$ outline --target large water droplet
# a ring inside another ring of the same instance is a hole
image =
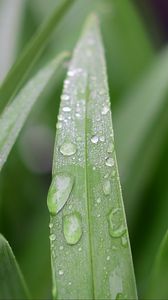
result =
[[[67,201],[71,193],[74,182],[74,178],[75,177],[60,173],[53,177],[53,178],[49,191],[47,201],[47,203],[50,214],[54,215],[58,213],[60,211]]]
[[[91,141],[92,143],[97,144],[99,140],[98,136],[95,135],[91,137]]]
[[[111,191],[111,185],[109,180],[105,180],[103,184],[103,191],[105,195],[109,195]]]
[[[63,106],[63,111],[66,112],[70,112],[71,110],[71,108],[67,106],[65,106],[64,108]]]
[[[76,153],[76,145],[72,143],[68,142],[70,143],[66,142],[68,143],[63,143],[61,147],[60,148],[60,152],[65,156],[70,156]]]
[[[126,229],[122,222],[122,212],[120,208],[115,208],[117,209],[113,209],[110,213],[109,216],[109,231],[111,236],[115,238],[118,238],[122,236],[126,231]]]
[[[65,238],[68,244],[73,245],[77,243],[80,239],[82,235],[82,229],[81,218],[79,214],[80,213],[75,212],[65,216],[63,219],[63,229]]]
[[[113,158],[109,157],[106,159],[105,165],[106,163],[106,167],[107,166],[111,167],[114,166],[114,162]]]

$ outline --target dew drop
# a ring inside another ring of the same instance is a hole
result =
[[[104,106],[101,113],[103,114],[101,115],[106,115],[109,111],[109,107],[108,106]]]
[[[106,166],[113,167],[114,166],[114,162],[113,158],[109,157],[107,158],[106,159],[106,163],[105,161]]]
[[[70,282],[68,284],[70,287],[72,283]]]
[[[59,274],[61,277],[64,273],[63,270],[59,270]]]
[[[62,123],[58,122],[56,125],[57,130],[58,129],[61,129],[62,127]]]
[[[109,195],[111,191],[111,185],[109,180],[105,180],[103,184],[103,191],[105,195]]]
[[[55,241],[56,237],[56,235],[55,234],[51,234],[49,237],[50,241]]]
[[[60,115],[58,115],[58,119],[59,121],[63,121],[63,117],[60,113]]]
[[[112,209],[112,210],[109,215],[108,222],[109,220],[109,232],[112,237],[117,238],[121,237],[126,231],[125,227],[122,223],[122,213],[121,209],[117,208],[118,209]]]
[[[74,181],[74,177],[66,174],[61,173],[54,176],[50,187],[47,199],[47,203],[49,211],[51,215],[56,215],[63,207],[67,201],[69,197],[73,187]]]
[[[110,143],[107,150],[108,153],[112,153],[114,149],[114,144],[112,143]]]
[[[106,260],[107,259],[108,262],[110,260],[110,256],[107,256]]]
[[[72,143],[68,142],[70,143],[66,142],[68,143],[63,143],[60,148],[60,152],[65,156],[70,156],[75,154],[76,152],[76,145]]]
[[[82,250],[82,248],[80,246],[78,250],[80,253]]]
[[[81,218],[79,213],[75,212],[67,215],[63,218],[63,229],[65,238],[68,244],[73,245],[77,243],[80,239],[82,235],[82,229]]]
[[[92,143],[97,144],[99,140],[98,136],[95,135],[91,137],[91,141]]]
[[[128,241],[127,240],[127,236],[125,235],[124,234],[121,238],[121,243],[123,247],[127,247]]]
[[[101,198],[98,198],[96,202],[99,204],[101,203]]]
[[[70,96],[66,94],[65,94],[61,96],[61,100],[66,101],[68,101],[70,98]]]
[[[67,106],[65,106],[64,108],[63,106],[63,111],[66,112],[70,112],[71,110],[71,108]]]
[[[100,136],[100,141],[103,142],[105,141],[105,137],[104,136]]]
[[[49,225],[50,230],[53,226],[53,223],[51,221],[49,224]]]
[[[58,248],[62,251],[63,250],[63,246],[61,246]]]

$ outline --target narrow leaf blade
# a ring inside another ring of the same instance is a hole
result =
[[[48,20],[38,31],[32,39],[26,48],[19,60],[14,65],[3,83],[0,88],[0,112],[4,107],[4,106],[18,90],[25,78],[28,73],[32,67],[47,43],[53,31],[60,20],[66,11],[73,2],[75,0],[62,0],[60,5],[56,8],[52,15]]]
[[[12,102],[11,104],[7,106],[0,118],[0,170],[1,170],[17,138],[19,133],[23,126],[33,106],[48,84],[54,74],[67,55],[67,53],[61,53],[58,57],[37,73],[23,88]]]
[[[146,294],[146,298],[149,299],[167,299],[168,295],[168,287],[167,283],[168,273],[168,231],[167,231],[163,239],[158,251],[155,261],[150,279],[150,284],[148,284],[148,288]]]
[[[20,270],[13,253],[11,248],[5,238],[1,235],[0,236],[0,299],[4,300],[7,299],[29,299],[29,294],[26,287],[23,277]]]
[[[52,215],[50,226],[51,253],[53,277],[53,295],[59,299],[136,299],[136,289],[131,254],[120,186],[117,165],[114,149],[113,134],[105,64],[102,44],[96,16],[92,16],[86,25],[85,30],[75,50],[65,82],[58,121],[53,164],[53,178],[51,187],[55,186],[55,190],[49,192],[48,204],[55,204],[50,211]],[[65,180],[68,176],[74,183],[70,195],[65,202]],[[56,210],[61,200],[64,205],[61,211]],[[65,178],[61,180],[63,173]]]

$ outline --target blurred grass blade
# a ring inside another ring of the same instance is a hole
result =
[[[51,17],[48,20],[38,31],[32,39],[19,59],[12,68],[5,80],[0,88],[0,113],[5,105],[18,90],[30,70],[43,49],[47,43],[54,29],[66,11],[73,2],[75,0],[62,0],[59,6],[55,10]]]
[[[158,157],[161,153],[168,127],[167,126],[168,109],[167,102],[168,90],[167,86],[168,82],[168,75],[167,71],[168,67],[168,47],[161,54],[144,77],[124,99],[118,107],[114,117],[114,121],[116,132],[116,139],[118,152],[119,168],[121,173],[121,177],[124,184],[124,190],[128,207],[128,211],[130,219],[135,218],[138,209],[138,192],[149,180],[153,173],[153,169],[157,165]]]
[[[152,273],[151,275],[150,284],[148,284],[148,287],[145,299],[167,299],[168,297],[168,286],[167,282],[168,278],[168,231],[167,231],[161,244],[156,258]]]
[[[24,299],[29,299],[30,297],[28,292],[22,275],[18,265],[14,256],[11,248],[5,238],[1,235],[0,236],[0,299],[4,300],[13,299],[21,300]]]
[[[113,134],[105,64],[102,44],[96,16],[91,16],[80,41],[77,46],[65,81],[57,127],[58,131],[56,138],[53,165],[53,177],[47,200],[49,210],[51,214],[50,229],[51,253],[53,280],[53,297],[59,299],[137,299],[132,260],[124,211],[113,141]]]
[[[25,0],[1,0],[0,3],[0,39],[1,43],[0,68],[0,81],[2,81],[3,80],[13,61],[15,57],[17,45],[18,37],[18,33],[20,32],[21,28],[21,21],[23,13],[25,2]]]
[[[23,126],[33,106],[48,84],[54,74],[67,55],[67,53],[62,53],[54,60],[41,70],[26,84],[9,106],[6,107],[3,113],[0,118],[0,170],[1,170],[15,142],[19,133]]]

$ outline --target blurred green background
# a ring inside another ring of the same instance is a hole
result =
[[[139,293],[143,295],[150,271],[159,245],[168,226],[168,193],[167,182],[168,174],[167,143],[168,121],[168,99],[167,95],[168,71],[168,52],[166,45],[168,34],[168,6],[165,1],[92,0],[77,0],[73,6],[60,23],[40,59],[35,66],[33,73],[62,50],[72,50],[79,36],[85,19],[89,12],[96,11],[99,16],[105,50],[113,116],[117,155],[120,172],[132,250]],[[65,65],[62,73],[41,98],[34,108],[0,175],[0,232],[7,238],[11,245],[35,299],[46,299],[50,296],[51,286],[50,256],[49,249],[48,228],[49,216],[46,204],[47,191],[50,183],[53,148],[55,133],[55,126],[59,105],[60,95],[67,65]],[[53,9],[62,0],[0,0],[0,80],[2,81],[13,62],[16,60],[39,26],[49,16]]]

